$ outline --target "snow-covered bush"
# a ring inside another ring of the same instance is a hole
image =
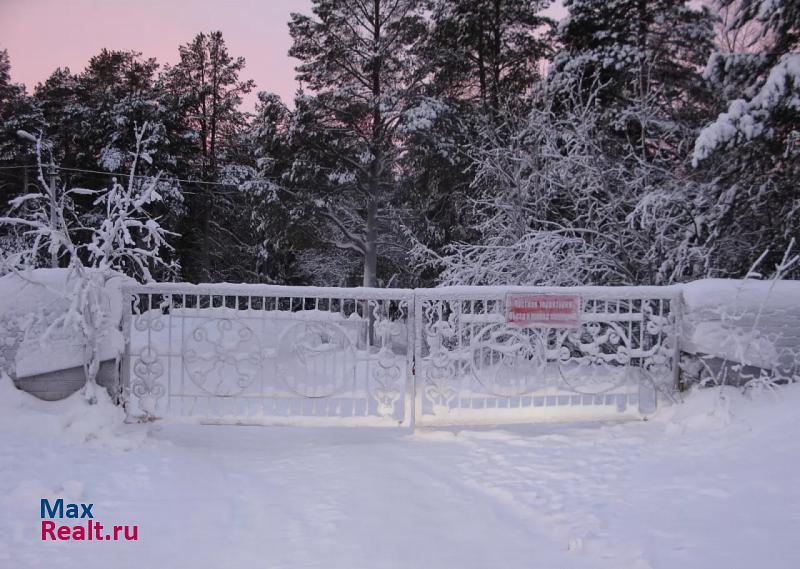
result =
[[[422,263],[440,270],[439,282],[443,284],[505,285],[663,284],[687,277],[662,267],[675,240],[668,237],[673,226],[679,225],[672,217],[685,216],[685,209],[659,210],[658,219],[648,213],[653,209],[639,205],[656,186],[670,189],[680,186],[660,165],[635,155],[635,149],[628,147],[622,160],[608,149],[612,142],[600,123],[601,112],[594,97],[582,98],[579,89],[563,94],[569,97],[561,109],[547,91],[541,94],[528,114],[520,117],[513,111],[503,113],[503,122],[485,124],[479,141],[470,150],[475,173],[472,185],[478,197],[473,200],[469,218],[473,242],[452,243],[437,254],[418,243],[411,253]],[[593,92],[598,93],[602,85],[594,81]],[[662,221],[662,211],[668,212],[669,219]]]
[[[4,267],[25,279],[30,270],[48,263],[68,269],[66,288],[66,309],[49,324],[40,341],[45,342],[57,331],[71,331],[83,340],[84,351],[83,363],[87,381],[83,392],[89,401],[95,401],[95,385],[101,359],[101,340],[107,325],[108,312],[103,292],[109,280],[123,274],[147,281],[152,280],[151,268],[165,264],[160,254],[171,247],[167,241],[168,234],[150,214],[146,208],[161,199],[157,191],[159,177],[145,178],[136,175],[138,160],[150,160],[142,141],[149,127],[146,123],[135,131],[136,144],[127,185],[122,185],[115,177],[109,190],[99,191],[48,184],[44,175],[42,155],[45,150],[41,137],[35,139],[38,168],[38,190],[11,200],[12,215],[0,218],[0,223],[20,229],[26,246],[3,258]],[[95,197],[93,204],[102,210],[95,225],[88,225],[75,214],[74,201],[79,196]]]

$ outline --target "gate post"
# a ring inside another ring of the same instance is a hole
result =
[[[413,428],[416,429],[416,424],[422,417],[422,400],[424,389],[424,377],[422,377],[423,368],[422,363],[423,327],[423,322],[422,303],[419,297],[419,289],[414,289],[414,308],[415,312],[414,321],[414,343],[413,347],[414,361],[412,383],[414,396],[413,399]]]
[[[120,367],[120,379],[119,383],[121,392],[121,400],[126,416],[127,421],[130,417],[130,399],[131,347],[132,301],[133,295],[123,287],[122,292],[123,299],[122,306],[122,330],[124,341],[124,345],[122,359]]]
[[[407,343],[406,354],[407,360],[404,405],[404,425],[414,429],[416,417],[414,408],[416,392],[415,380],[416,352],[415,330],[416,324],[416,290],[414,290],[408,302],[408,308],[406,325]]]
[[[678,390],[680,386],[681,371],[680,367],[681,357],[681,338],[683,334],[683,293],[679,290],[675,296],[673,301],[675,304],[671,307],[671,311],[674,316],[674,324],[673,328],[674,332],[673,375],[673,389]]]

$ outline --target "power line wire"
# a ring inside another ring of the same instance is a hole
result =
[[[73,172],[108,175],[110,176],[131,177],[132,174],[105,171],[65,167],[57,166],[55,170],[60,170]],[[235,183],[217,182],[198,180],[175,178],[170,176],[163,179],[169,181],[180,182],[190,184],[197,184],[217,186],[239,186]],[[14,165],[12,166],[0,166],[0,170],[6,170],[24,168],[37,169],[38,165]],[[260,178],[253,180],[249,180],[246,182],[265,182],[274,183],[274,180],[269,178]],[[134,174],[134,178],[152,179],[154,176]],[[182,193],[192,195],[198,195],[196,192],[182,191]]]

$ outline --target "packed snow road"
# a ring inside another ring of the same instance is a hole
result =
[[[664,410],[654,421],[611,425],[550,425],[412,432],[368,429],[317,429],[172,425],[111,425],[118,411],[105,405],[88,411],[78,399],[48,406],[2,387],[0,463],[0,566],[12,568],[56,567],[285,568],[331,567],[352,568],[476,568],[499,567],[572,568],[707,568],[798,567],[800,555],[795,546],[800,524],[800,486],[795,481],[800,459],[797,406],[800,392],[795,386],[750,401],[731,391],[721,401],[716,390],[693,395],[685,404]],[[96,522],[138,525],[138,541],[41,541],[40,500],[61,498],[70,503],[92,503]]]

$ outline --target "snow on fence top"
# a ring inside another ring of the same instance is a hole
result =
[[[714,279],[705,279],[681,285],[677,285],[682,292],[686,309],[690,311],[694,311],[727,305],[739,305],[758,306],[763,303],[765,308],[769,310],[782,309],[795,309],[800,310],[800,281],[784,280],[772,280],[766,281],[752,280]]]
[[[399,288],[337,287],[293,286],[258,284],[215,283],[211,284],[167,283],[154,283],[142,285],[128,285],[124,287],[125,292],[134,293],[150,293],[223,296],[267,296],[319,298],[391,299],[406,300],[417,298],[461,299],[465,300],[503,297],[508,293],[521,293],[525,292],[579,294],[595,299],[654,298],[677,298],[681,293],[683,285],[655,286],[576,286],[568,287],[546,286],[455,286],[411,289]]]
[[[337,287],[291,286],[259,284],[242,284],[224,283],[202,284],[180,283],[156,283],[152,284],[126,286],[123,290],[127,293],[175,294],[196,295],[227,296],[245,296],[325,298],[368,299],[379,299],[410,300],[414,298],[415,290],[398,288]]]
[[[510,293],[525,293],[529,292],[547,294],[575,294],[598,300],[657,298],[669,299],[679,297],[682,289],[680,284],[667,286],[572,286],[568,287],[548,286],[453,286],[417,289],[413,291],[416,298],[427,299],[432,298],[454,300],[478,300],[488,298],[501,298]]]

